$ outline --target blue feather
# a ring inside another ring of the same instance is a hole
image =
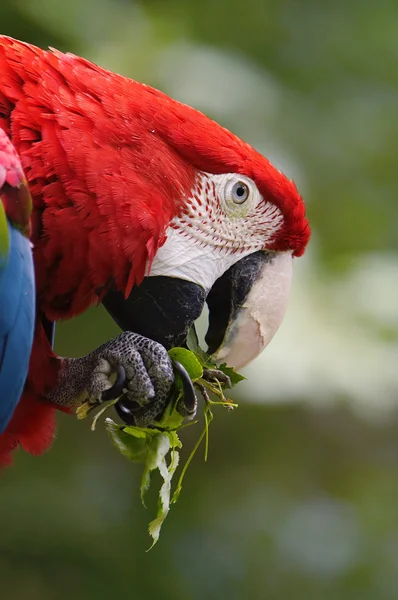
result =
[[[0,434],[4,431],[20,398],[27,374],[33,338],[35,315],[34,271],[30,241],[8,222],[8,230],[10,242],[10,248],[7,262],[4,268],[0,270]]]

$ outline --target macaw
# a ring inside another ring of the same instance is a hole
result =
[[[31,200],[18,155],[4,131],[0,128],[0,434],[4,431],[20,398],[27,375],[33,337],[35,314],[34,272],[31,245],[29,240],[30,226]]]
[[[163,410],[175,376],[166,349],[185,344],[187,333],[208,302],[209,314],[208,347],[216,359],[240,367],[254,358],[270,341],[283,317],[289,292],[293,257],[302,256],[311,235],[303,201],[294,183],[253,148],[203,114],[146,85],[108,71],[80,57],[53,50],[47,51],[0,35],[0,125],[9,134],[21,158],[33,200],[32,235],[37,294],[37,320],[28,376],[23,395],[6,430],[0,438],[0,462],[5,463],[18,445],[38,455],[52,442],[55,407],[69,410],[86,398],[101,402],[112,385],[110,377],[121,365],[125,372],[124,398],[134,405],[135,424],[148,426]],[[58,358],[51,347],[51,323],[77,315],[101,301],[124,332],[83,358]]]

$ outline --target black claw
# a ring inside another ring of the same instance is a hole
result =
[[[124,367],[121,364],[117,369],[116,373],[117,377],[115,382],[112,387],[106,390],[102,394],[102,401],[110,401],[115,399],[121,396],[123,389],[126,384],[126,375]]]
[[[184,406],[186,410],[188,415],[194,413],[196,409],[197,403],[197,399],[192,381],[188,373],[183,365],[177,361],[172,360],[173,365],[181,377],[182,381],[183,391],[183,396]]]
[[[115,409],[118,416],[123,421],[125,425],[130,426],[135,426],[136,423],[134,415],[134,407],[137,413],[137,408],[132,401],[128,400],[123,396],[115,405]]]

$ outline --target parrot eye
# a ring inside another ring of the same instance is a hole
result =
[[[261,201],[262,197],[255,183],[250,178],[240,174],[230,173],[212,177],[217,177],[218,196],[221,200],[226,213],[232,218],[241,219],[257,206],[257,204]]]
[[[249,188],[246,183],[245,183],[241,181],[237,181],[233,186],[231,192],[232,198],[235,204],[242,204],[248,199],[249,195]]]

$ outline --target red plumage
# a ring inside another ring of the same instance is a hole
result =
[[[302,254],[309,238],[309,229],[302,200],[294,184],[247,144],[196,110],[173,100],[157,90],[105,70],[81,58],[54,50],[49,52],[0,35],[0,124],[10,136],[20,156],[33,199],[32,237],[34,252],[39,310],[52,321],[80,314],[91,304],[98,301],[98,293],[111,284],[128,295],[132,286],[142,281],[147,261],[151,261],[164,241],[166,229],[171,219],[178,214],[191,189],[198,170],[214,173],[239,172],[253,179],[264,197],[279,207],[284,215],[284,225],[271,247],[280,250],[292,248],[297,256]],[[0,439],[0,456],[19,443],[34,453],[40,453],[52,437],[53,407],[44,403],[43,395],[56,381],[58,362],[38,324],[26,391],[7,431]]]

